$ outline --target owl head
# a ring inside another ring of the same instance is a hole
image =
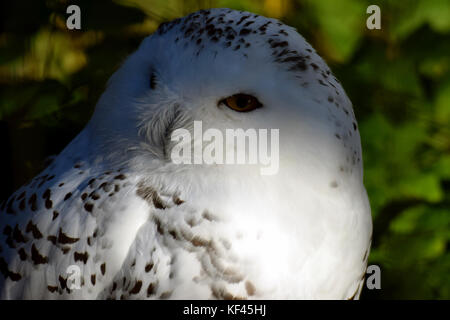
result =
[[[161,25],[155,33],[144,40],[136,52],[129,57],[112,77],[97,106],[89,127],[93,133],[93,143],[114,161],[131,161],[143,167],[169,167],[178,172],[196,172],[242,176],[266,174],[293,188],[305,182],[309,187],[328,193],[339,187],[362,183],[361,147],[359,134],[351,103],[339,82],[315,51],[295,29],[275,20],[247,12],[224,9],[203,10]],[[227,139],[227,132],[233,131],[243,134],[244,147],[235,139]],[[236,163],[226,162],[233,156]],[[239,151],[245,159],[239,162]],[[205,151],[211,158],[205,161]]]

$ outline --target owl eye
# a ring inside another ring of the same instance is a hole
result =
[[[248,112],[256,109],[262,107],[262,105],[258,100],[258,99],[253,96],[246,94],[236,94],[221,100],[222,101],[219,102],[224,104],[231,109],[240,112]]]
[[[150,77],[150,87],[151,89],[155,89],[157,85],[157,81],[155,73],[152,70]]]

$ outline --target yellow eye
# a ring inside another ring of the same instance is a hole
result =
[[[258,100],[258,99],[250,95],[244,94],[235,94],[220,101],[230,108],[236,111],[241,112],[248,112],[258,108],[262,107],[262,105]]]

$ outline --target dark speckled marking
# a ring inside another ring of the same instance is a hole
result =
[[[4,277],[7,278],[9,277],[12,281],[18,281],[23,277],[18,273],[16,273],[8,269],[8,265],[2,256],[1,258],[0,256],[0,273],[3,274]]]
[[[74,260],[75,262],[80,261],[81,261],[85,264],[86,264],[89,257],[89,256],[88,252],[80,253],[78,252],[74,252]]]
[[[38,229],[36,224],[33,224],[31,220],[30,220],[27,225],[26,228],[26,232],[32,232],[33,237],[36,239],[41,239],[43,236],[39,229]]]
[[[48,291],[52,293],[56,292],[58,289],[58,287],[56,286],[49,286],[51,285],[47,286]]]
[[[278,41],[280,42],[273,41],[273,43],[272,41],[270,45],[272,49],[273,48],[282,47],[286,47],[290,44],[286,41]]]
[[[97,194],[95,193],[91,195],[91,197],[94,201],[99,199],[101,197]]]
[[[37,205],[36,200],[37,202],[37,197],[36,193],[33,193],[30,197],[28,201],[28,204],[31,205],[31,209],[32,211],[36,211],[37,209]]]
[[[19,204],[19,209],[22,211],[24,211],[26,207],[26,204],[25,199],[22,199]]]
[[[255,294],[256,290],[256,289],[252,282],[250,281],[246,281],[245,284],[246,291],[249,296],[253,296]]]
[[[24,249],[25,248],[20,248],[18,251],[19,256],[22,261],[25,261],[26,260],[28,255],[26,253]]]
[[[61,249],[63,253],[63,254],[67,254],[70,250],[70,247],[65,247],[61,248]]]
[[[13,240],[17,242],[18,243],[26,243],[28,240],[22,233],[19,229],[17,223],[16,226],[14,228],[12,235]]]
[[[155,294],[157,286],[156,284],[152,283],[150,283],[147,289],[147,297],[149,297],[154,294]]]
[[[142,183],[138,183],[138,188],[136,192],[137,195],[148,202],[149,204],[153,204],[157,209],[166,209],[166,207],[163,202],[162,200],[154,189],[150,187],[146,186],[145,187]]]
[[[11,226],[8,225],[7,224],[3,230],[3,234],[9,236],[11,235],[12,231],[12,230]]]
[[[100,266],[101,274],[104,275],[105,275],[106,271],[106,263],[104,263]]]
[[[56,245],[57,241],[57,237],[53,235],[49,235],[48,237],[47,235],[47,240],[51,242],[52,242],[53,245]]]
[[[241,29],[239,33],[240,36],[244,36],[248,35],[251,31],[251,29],[243,28],[245,29]]]
[[[10,271],[9,271],[8,275],[11,280],[16,282],[22,279],[22,275],[21,274]]]
[[[138,294],[140,291],[142,286],[142,282],[140,279],[138,282],[137,280],[134,286],[129,292],[131,294]]]
[[[170,298],[170,297],[172,293],[171,291],[165,291],[167,292],[164,292],[160,295],[159,299],[164,299],[162,300],[166,299]]]
[[[154,265],[153,263],[148,263],[145,267],[145,272],[147,273],[151,271]]]
[[[185,202],[178,197],[176,196],[173,197],[173,201],[176,205],[180,205],[184,203]]]
[[[60,275],[58,278],[60,285],[61,289],[64,289],[62,290],[66,289],[67,285],[67,278],[64,278]]]
[[[52,200],[48,199],[45,200],[45,205],[46,209],[51,209],[53,207],[53,203]]]
[[[93,209],[93,204],[91,203],[86,203],[84,206],[84,208],[86,211],[91,213]]]
[[[58,242],[61,244],[72,244],[77,242],[78,240],[79,242],[79,238],[73,238],[68,236],[63,232],[61,228],[59,229]]]
[[[106,192],[110,192],[112,187],[111,188],[111,184],[106,182],[102,183],[99,187],[99,189],[102,189]]]
[[[48,262],[48,257],[41,255],[39,251],[37,249],[35,245],[35,244],[32,245],[31,254],[31,258],[34,264],[36,265],[43,264],[47,264]]]
[[[42,198],[45,199],[49,199],[51,195],[51,191],[52,190],[48,189],[43,193]]]

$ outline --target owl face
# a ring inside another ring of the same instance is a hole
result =
[[[194,146],[201,144],[202,151],[209,143],[215,141],[223,146],[223,162],[213,168],[226,168],[226,153],[236,152],[236,141],[226,140],[227,130],[254,130],[257,137],[254,141],[258,150],[264,137],[260,137],[261,130],[266,130],[267,156],[279,158],[276,173],[284,179],[302,180],[314,172],[313,184],[322,189],[339,183],[336,179],[360,179],[362,174],[360,140],[351,104],[340,84],[325,63],[295,30],[275,20],[252,14],[223,9],[201,11],[163,25],[151,36],[144,40],[140,47],[111,79],[107,91],[98,104],[94,122],[103,130],[116,145],[119,140],[126,144],[123,149],[138,149],[145,144],[159,159],[170,162],[173,148],[179,146],[191,150],[191,164],[200,164],[194,160]],[[203,140],[205,131],[217,130],[222,136],[221,142],[207,134],[209,139]],[[271,131],[279,133],[276,148],[271,147]],[[190,135],[186,140],[181,139],[177,129],[187,129]],[[201,123],[202,131],[200,136],[194,133],[194,122]],[[250,159],[251,146],[245,146],[245,159]],[[248,145],[251,139],[247,136]]]

